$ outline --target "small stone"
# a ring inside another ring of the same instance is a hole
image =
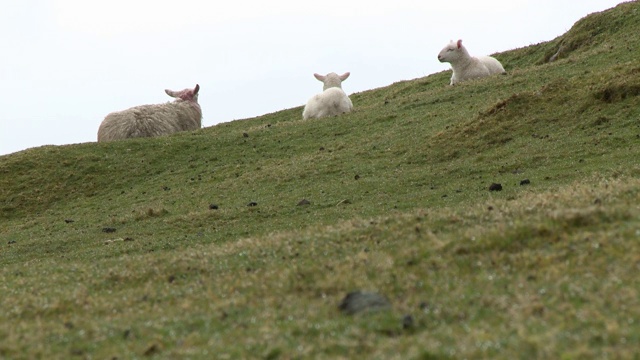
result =
[[[377,293],[359,290],[348,293],[338,306],[340,310],[348,315],[364,312],[370,312],[390,309],[391,305],[387,298]]]
[[[64,219],[65,223],[72,223],[75,221],[72,219],[65,219],[65,221]]]
[[[408,314],[403,317],[402,322],[403,329],[408,330],[413,328],[414,326],[414,320],[412,316],[413,315]]]
[[[503,189],[502,185],[498,183],[492,183],[489,187],[489,191],[502,191]]]
[[[251,202],[247,204],[247,206],[252,207],[254,207],[258,205],[257,202]]]
[[[360,177],[357,173],[354,178],[355,180],[359,180],[360,178]]]
[[[158,345],[154,344],[153,344],[149,346],[143,354],[145,356],[150,357],[155,355],[159,353],[160,352],[160,348]]]
[[[243,133],[243,137],[248,138],[249,136],[249,134],[245,132]]]
[[[216,204],[210,204],[209,207],[210,210],[218,210],[219,208],[220,207]]]
[[[306,199],[302,199],[297,205],[298,206],[304,206],[309,205],[312,203]]]
[[[530,180],[528,179],[523,179],[525,180],[521,180],[520,183],[521,186],[525,185],[529,185],[530,184]]]

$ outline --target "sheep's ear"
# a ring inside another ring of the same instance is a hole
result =
[[[350,75],[350,72],[348,72],[344,73],[345,74],[339,76],[339,77],[341,80],[342,81],[346,80]]]
[[[458,49],[462,47],[462,41],[461,39],[457,41],[457,45]]]
[[[198,94],[200,88],[199,85],[200,84],[196,84],[195,89],[194,87],[193,93],[194,95]]]
[[[173,97],[175,97],[175,92],[171,90],[167,89],[165,89],[165,93],[170,96]]]
[[[315,73],[314,72],[314,77],[318,80],[322,82],[324,82],[326,77],[322,75]]]

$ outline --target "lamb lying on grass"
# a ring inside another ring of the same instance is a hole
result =
[[[332,116],[336,116],[341,114],[350,112],[353,108],[353,104],[341,87],[341,83],[349,77],[350,73],[347,72],[342,75],[338,75],[335,73],[330,73],[325,76],[314,74],[317,79],[324,83],[323,92],[312,97],[307,103],[303,112],[303,119],[318,118]]]
[[[196,85],[194,89],[185,89],[181,91],[164,90],[170,96],[177,99],[173,102],[161,104],[137,106],[126,110],[108,114],[100,125],[97,138],[98,142],[102,142],[139,137],[150,137],[166,135],[181,131],[197,130],[201,128],[202,111],[197,101],[200,86]]]
[[[489,76],[495,74],[506,74],[504,68],[498,60],[490,56],[472,57],[467,50],[462,44],[462,39],[456,42],[452,41],[442,49],[438,56],[439,62],[447,62],[451,64],[453,71],[450,84],[451,86],[463,81]]]

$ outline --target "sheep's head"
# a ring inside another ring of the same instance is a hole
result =
[[[175,91],[167,89],[165,90],[166,94],[179,100],[186,101],[192,101],[196,103],[197,103],[198,97],[198,93],[200,88],[198,84],[197,83],[194,89],[189,89],[189,88],[179,91]]]
[[[455,41],[451,40],[450,43],[445,46],[438,55],[438,60],[441,62],[454,62],[468,54],[466,50],[462,44],[462,40]]]
[[[324,83],[323,90],[333,87],[341,88],[341,83],[349,77],[350,73],[351,72],[347,72],[341,75],[332,72],[324,76],[316,73],[314,75],[315,78]]]

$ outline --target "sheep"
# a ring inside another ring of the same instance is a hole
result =
[[[452,41],[442,49],[438,56],[439,62],[448,62],[452,65],[453,73],[451,80],[450,85],[454,85],[460,82],[483,77],[495,74],[504,74],[506,73],[500,62],[495,58],[488,56],[474,57],[470,56],[467,50],[462,44],[462,39],[456,42]]]
[[[151,137],[171,134],[176,132],[201,129],[202,110],[197,101],[200,87],[197,83],[194,89],[186,89],[179,91],[165,90],[166,94],[176,99],[175,101],[162,104],[144,105],[138,106],[125,110],[108,114],[100,125],[97,136],[97,141],[102,142],[139,137]]]
[[[330,116],[336,116],[341,114],[350,112],[353,108],[353,104],[341,87],[341,83],[349,77],[350,72],[347,72],[342,75],[338,75],[335,73],[330,73],[325,76],[315,73],[314,77],[318,80],[324,83],[323,92],[312,97],[308,101],[303,111],[303,119],[306,120],[312,118],[320,118]]]

